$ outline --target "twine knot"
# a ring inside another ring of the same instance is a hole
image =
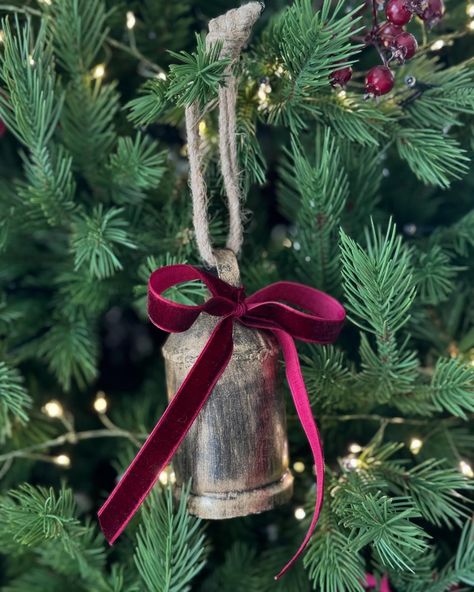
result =
[[[230,57],[233,61],[238,57],[242,49],[249,37],[253,26],[263,10],[263,4],[259,2],[251,2],[236,9],[233,9],[222,15],[213,19],[209,23],[209,32],[206,37],[207,48],[216,42],[222,41],[223,44],[221,54],[222,57]]]

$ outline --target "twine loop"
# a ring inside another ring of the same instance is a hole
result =
[[[230,57],[230,62],[226,69],[226,84],[219,87],[218,95],[219,121],[219,150],[220,164],[229,212],[229,230],[226,247],[238,255],[243,241],[243,229],[240,204],[241,197],[240,193],[236,135],[236,114],[237,82],[233,72],[233,67],[250,35],[252,28],[262,11],[263,6],[261,2],[251,2],[236,9],[233,9],[209,22],[209,32],[206,37],[206,46],[209,47],[217,42],[222,42],[221,57]],[[203,149],[199,131],[199,124],[205,110],[201,111],[197,101],[186,108],[185,112],[190,174],[190,184],[193,206],[193,221],[198,249],[201,257],[206,264],[215,267],[217,262],[212,246],[209,228],[207,190],[203,172]]]

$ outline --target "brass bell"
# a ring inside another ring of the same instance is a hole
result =
[[[271,333],[246,327],[235,321],[233,331],[234,348],[232,357],[210,396],[173,458],[178,495],[182,485],[192,478],[188,510],[193,514],[206,519],[222,519],[262,512],[289,501],[293,490],[293,477],[288,467],[289,461],[284,394],[278,375],[279,346]],[[170,335],[163,348],[165,363],[168,398],[172,398],[204,347],[219,319],[203,313],[187,331]],[[240,273],[235,255],[229,250],[216,251],[218,277],[230,284],[240,287]]]

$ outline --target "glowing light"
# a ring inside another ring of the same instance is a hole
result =
[[[51,400],[44,405],[42,409],[43,413],[44,413],[51,418],[61,418],[64,414],[64,410],[62,405],[59,401],[55,400]]]
[[[301,461],[297,461],[293,464],[293,468],[295,472],[299,473],[303,473],[305,469],[305,464]]]
[[[104,64],[99,64],[92,70],[92,75],[94,79],[100,79],[104,77],[105,73],[105,68]]]
[[[30,55],[28,60],[30,65],[33,66],[35,65],[35,61],[33,57],[31,56],[33,55]]]
[[[167,78],[166,74],[163,72],[159,72],[158,74],[157,72],[156,78],[160,79],[161,80],[165,81]]]
[[[71,464],[71,460],[69,456],[65,454],[61,454],[57,456],[54,459],[55,464],[60,465],[58,466],[69,467]]]
[[[300,507],[295,509],[294,515],[297,520],[302,520],[305,518],[306,514],[304,508]]]
[[[467,477],[470,478],[474,478],[474,471],[471,466],[470,464],[463,460],[459,462],[459,468],[462,474]]]
[[[471,4],[471,3],[467,5],[466,9],[466,13],[469,17],[474,18],[474,4]]]
[[[282,243],[283,246],[287,248],[291,248],[292,246],[292,242],[289,238],[285,238]]]
[[[409,446],[411,452],[415,455],[417,455],[420,451],[423,446],[423,441],[419,438],[415,437],[411,439]]]
[[[361,445],[357,443],[353,443],[349,445],[349,451],[354,454],[360,453],[362,450],[363,449]]]
[[[136,24],[136,18],[133,12],[132,11],[128,11],[126,14],[126,28],[130,30],[134,28]]]
[[[345,90],[340,90],[337,94],[337,96],[343,99],[346,98],[347,94]]]
[[[106,398],[105,394],[103,391],[99,391],[97,394],[93,404],[95,411],[101,414],[105,413],[107,410],[108,406],[108,402]]]
[[[167,485],[168,481],[168,474],[166,470],[165,470],[160,473],[159,478],[160,483],[164,484],[162,485]]]
[[[451,358],[457,358],[459,354],[459,349],[456,343],[454,342],[452,342],[448,347],[448,351],[450,355]]]
[[[3,30],[0,30],[0,44],[3,44],[4,42],[5,35],[4,34]]]
[[[52,0],[38,0],[40,4],[42,4],[50,6],[52,4]]]
[[[205,135],[207,128],[206,122],[203,120],[202,120],[199,122],[198,129],[200,136],[201,136]]]
[[[474,20],[473,20],[468,23],[468,29],[472,31],[474,31]]]
[[[169,480],[171,484],[174,484],[176,481],[176,475],[174,471],[172,471],[169,476]]]
[[[445,44],[444,40],[440,39],[438,39],[431,45],[430,49],[433,51],[438,51],[442,49],[445,45]]]
[[[268,95],[272,92],[272,88],[267,79],[260,83],[257,93],[257,97],[259,105],[258,106],[258,110],[264,110],[268,108],[269,104],[269,100]]]
[[[348,460],[348,464],[349,468],[354,470],[360,467],[361,461],[357,458],[353,457]]]

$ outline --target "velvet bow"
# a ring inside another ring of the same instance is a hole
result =
[[[300,421],[308,439],[313,454],[317,483],[315,509],[308,531],[301,545],[293,557],[277,576],[281,577],[293,564],[306,546],[314,530],[322,506],[324,485],[324,458],[319,433],[313,417],[301,370],[294,340],[323,344],[334,343],[342,327],[345,317],[345,310],[339,302],[325,293],[299,283],[282,281],[270,285],[247,297],[243,289],[234,287],[205,271],[190,265],[172,265],[158,269],[151,275],[149,283],[149,317],[153,324],[168,333],[183,332],[190,328],[199,315],[203,312],[220,318],[207,343],[159,421],[127,470],[99,512],[100,525],[110,545],[118,537],[137,510],[174,454],[208,398],[231,358],[233,349],[233,325],[235,321],[251,328],[267,330],[274,334],[282,349],[288,382]],[[201,305],[191,306],[174,302],[162,297],[164,292],[177,284],[200,279],[210,291],[211,297]]]

